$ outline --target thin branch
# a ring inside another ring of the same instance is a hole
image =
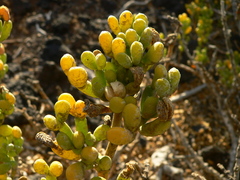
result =
[[[223,171],[224,176],[229,180],[234,180],[234,178],[232,176],[230,171],[225,169],[225,168],[222,164],[218,163],[217,165],[219,169]]]
[[[234,169],[233,178],[236,180],[238,180],[240,177],[240,138],[239,136],[237,150],[236,151],[235,162]]]
[[[206,180],[206,178],[195,172],[194,171],[191,175],[195,178],[193,179]]]
[[[218,173],[215,169],[211,167],[206,163],[203,160],[193,149],[189,144],[181,129],[178,127],[175,121],[175,119],[172,120],[172,121],[176,130],[180,136],[181,140],[185,147],[193,157],[195,162],[196,162],[199,167],[206,173],[212,176],[216,180],[221,180],[226,179],[222,177],[221,174]]]
[[[37,92],[41,95],[42,99],[46,101],[47,105],[48,103],[53,110],[53,108],[54,106],[52,102],[42,88],[38,80],[34,80],[28,79],[28,80],[34,87],[35,89],[36,87]]]
[[[215,99],[217,104],[218,113],[219,113],[221,118],[227,129],[231,140],[231,144],[230,153],[229,151],[230,157],[229,164],[227,169],[231,171],[232,172],[234,164],[236,153],[237,144],[237,140],[231,119],[230,119],[226,110],[224,109],[227,109],[226,104],[228,103],[224,103],[224,98],[226,97],[221,97],[219,93],[220,92],[219,89],[222,88],[218,86],[220,85],[216,83],[213,78],[207,71],[204,67],[202,67],[198,66],[201,68],[201,72],[202,80],[205,82]]]
[[[200,85],[192,89],[176,95],[171,97],[170,98],[171,101],[174,102],[180,101],[194,95],[203,90],[206,86],[206,84],[201,84],[203,85]]]
[[[174,67],[182,69],[187,71],[200,78],[201,78],[200,74],[194,69],[184,64],[182,64],[171,61],[170,63],[169,61],[169,65],[174,66]]]
[[[114,15],[117,17],[125,10],[129,8],[129,7],[134,5],[143,6],[148,4],[151,0],[147,0],[143,2],[139,1],[131,0],[129,1],[123,5],[123,7]]]
[[[239,0],[238,2],[235,0],[231,0],[233,12],[234,14],[234,20],[235,18],[237,29],[238,27],[239,34],[240,36],[240,22],[238,12],[240,7]]]
[[[222,22],[224,38],[227,51],[229,53],[229,57],[232,65],[232,72],[234,76],[233,83],[234,84],[236,83],[238,75],[236,69],[236,64],[235,64],[233,51],[230,44],[230,33],[231,33],[229,28],[228,27],[226,18],[225,1],[223,0],[221,0],[220,4],[221,8],[221,22]]]

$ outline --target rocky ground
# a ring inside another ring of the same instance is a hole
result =
[[[84,50],[91,50],[99,49],[98,36],[102,30],[108,30],[106,19],[111,14],[118,16],[128,1],[103,0],[2,0],[2,4],[6,5],[10,8],[13,24],[13,30],[9,39],[4,42],[5,48],[8,55],[9,71],[3,81],[9,90],[15,95],[17,100],[15,112],[4,121],[11,125],[18,125],[22,130],[25,141],[24,149],[20,155],[18,177],[24,175],[33,180],[41,178],[33,172],[32,163],[39,158],[44,158],[48,163],[54,160],[60,160],[66,168],[71,162],[61,159],[53,154],[51,150],[40,144],[35,139],[36,133],[40,131],[48,132],[42,122],[43,116],[53,112],[50,102],[55,103],[59,95],[63,92],[69,92],[77,99],[84,99],[89,98],[70,85],[65,75],[60,68],[59,61],[63,54],[70,53],[75,57],[78,64],[80,55]],[[211,86],[207,86],[197,93],[184,99],[175,101],[175,114],[172,128],[161,136],[153,138],[138,137],[136,141],[125,147],[119,148],[119,154],[116,160],[116,168],[112,173],[112,179],[116,179],[116,174],[125,167],[125,163],[131,160],[136,161],[141,169],[145,169],[149,175],[149,179],[157,179],[156,175],[165,180],[176,179],[193,179],[192,173],[198,173],[208,179],[218,179],[214,176],[214,172],[209,166],[214,168],[223,175],[223,170],[216,165],[220,162],[226,169],[229,165],[233,166],[232,147],[236,147],[236,143],[231,140],[236,139],[239,126],[237,116],[233,122],[233,130],[236,134],[229,133],[229,129],[222,119],[222,114],[219,110],[216,99],[212,93]],[[134,13],[143,12],[149,17],[150,25],[160,32],[173,33],[174,29],[166,18],[166,14],[175,16],[186,11],[184,6],[189,0],[173,1],[175,0],[161,1],[154,0],[144,5],[138,4],[131,5],[126,8]],[[182,72],[182,78],[177,95],[192,89],[202,84],[202,80],[179,65],[178,69]],[[101,117],[89,120],[90,129],[94,129],[102,120]],[[239,113],[239,104],[233,99],[232,115]],[[187,56],[177,57],[177,64],[186,62]],[[141,179],[140,173],[136,171],[133,179]],[[160,156],[164,157],[164,161],[155,159]],[[210,165],[201,164],[204,160]],[[89,172],[88,177],[95,172]],[[63,175],[58,179],[65,179]]]

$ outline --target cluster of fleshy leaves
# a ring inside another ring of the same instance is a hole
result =
[[[6,179],[11,180],[15,175],[17,167],[19,153],[23,150],[23,140],[22,133],[21,129],[17,126],[11,126],[7,124],[4,124],[4,120],[7,116],[11,115],[14,111],[14,105],[16,100],[14,94],[9,91],[4,85],[0,85],[0,179]],[[5,6],[0,6],[0,80],[3,79],[8,70],[7,59],[7,55],[5,51],[4,45],[2,42],[8,38],[11,33],[12,27],[12,22],[10,16],[9,9]]]
[[[108,24],[113,34],[108,31],[102,31],[99,35],[99,42],[102,50],[84,51],[80,57],[82,63],[85,67],[78,66],[73,56],[65,53],[59,62],[63,71],[68,78],[69,82],[81,92],[91,97],[100,99],[108,105],[94,104],[80,100],[75,100],[71,94],[67,93],[61,94],[54,106],[55,115],[46,115],[43,119],[45,125],[49,130],[56,131],[57,135],[55,140],[43,132],[39,132],[35,137],[41,142],[51,148],[54,153],[63,158],[71,160],[78,160],[66,168],[66,179],[84,179],[85,171],[89,169],[94,169],[98,172],[98,176],[91,179],[106,179],[112,164],[112,160],[115,149],[118,145],[123,145],[131,143],[138,132],[143,135],[148,136],[156,136],[165,132],[171,125],[171,120],[173,113],[173,106],[168,97],[177,89],[180,78],[180,73],[175,67],[168,70],[160,62],[164,54],[164,46],[161,41],[160,34],[153,28],[148,26],[148,18],[144,13],[133,14],[127,9],[120,14],[119,19],[112,15],[108,17]],[[111,124],[107,123],[101,124],[91,133],[88,129],[87,120],[86,116],[92,117],[104,114],[112,112],[112,119],[109,117]],[[154,68],[154,74],[150,84],[145,86],[140,98],[136,98],[140,91],[144,75],[152,68]],[[103,140],[108,140],[108,146],[105,154],[100,153],[96,146]],[[46,179],[50,179],[49,174],[49,169],[44,162],[41,169],[46,176]],[[74,131],[68,124],[69,115],[74,117],[75,126]],[[95,75],[92,79],[89,79],[86,68],[93,71]],[[123,178],[121,172],[118,179]]]

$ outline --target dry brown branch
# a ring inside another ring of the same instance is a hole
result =
[[[193,179],[206,180],[206,178],[195,172],[194,171],[191,175],[195,178]]]
[[[187,141],[187,140],[182,131],[177,125],[175,121],[175,119],[172,120],[175,128],[180,137],[182,142],[184,145],[184,146],[187,150],[192,156],[194,160],[199,167],[201,169],[207,174],[211,175],[215,180],[223,180],[226,178],[223,178],[221,174],[218,173],[215,169],[211,167],[206,163],[203,161],[202,157],[197,154],[189,144]]]
[[[170,98],[171,101],[174,102],[180,101],[185,99],[196,94],[202,90],[206,87],[206,84],[201,84],[203,85],[200,85],[192,89],[176,95],[171,97]]]
[[[200,78],[201,78],[200,74],[195,70],[192,68],[184,64],[182,64],[174,62],[170,61],[172,62],[169,62],[169,65],[173,66],[177,68],[185,70]]]
[[[240,176],[240,138],[239,136],[238,143],[238,144],[236,152],[235,162],[234,169],[233,178],[236,180],[238,180]]]
[[[229,28],[228,27],[226,18],[225,1],[223,0],[220,1],[221,13],[221,22],[222,22],[224,38],[227,52],[229,53],[229,57],[231,62],[232,68],[232,72],[234,76],[233,83],[233,84],[237,83],[238,84],[237,80],[238,81],[240,81],[236,78],[238,77],[236,69],[236,63],[235,63],[233,51],[231,47],[230,38],[230,34],[231,32]]]
[[[52,102],[48,97],[42,88],[38,80],[29,80],[31,84],[35,87],[37,91],[41,96],[43,99],[44,101],[45,99],[46,103],[50,105],[53,110],[53,108],[54,106]]]
[[[140,1],[131,0],[129,1],[123,5],[123,7],[114,15],[117,17],[125,10],[129,8],[129,7],[134,5],[143,6],[148,4],[151,0],[147,0],[142,2]]]
[[[240,25],[239,12],[238,13],[240,6],[239,1],[235,0],[231,0],[233,12],[234,14],[234,18],[236,23],[237,29],[238,27],[239,34],[240,36]]]
[[[237,142],[237,138],[235,134],[235,129],[234,131],[233,125],[227,111],[225,110],[229,107],[226,107],[225,98],[226,97],[221,97],[220,92],[221,87],[218,86],[220,85],[216,83],[214,79],[205,68],[206,67],[198,66],[200,69],[201,74],[202,78],[201,78],[203,82],[205,82],[209,90],[214,97],[215,101],[216,99],[217,106],[217,110],[220,115],[220,116],[228,131],[231,141],[231,148],[229,154],[230,158],[228,168],[226,168],[232,172],[234,164],[234,159],[236,156]]]
[[[223,165],[219,163],[217,165],[219,169],[223,171],[224,176],[229,180],[234,180],[232,176],[230,171],[225,169]]]

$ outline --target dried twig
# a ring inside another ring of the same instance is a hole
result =
[[[204,67],[201,67],[199,66],[202,78],[202,81],[205,82],[211,92],[211,93],[216,101],[218,110],[218,112],[229,133],[229,134],[231,141],[231,146],[230,153],[229,151],[230,157],[229,164],[227,169],[231,171],[232,172],[234,164],[236,154],[237,144],[237,140],[233,126],[231,120],[228,115],[227,111],[225,109],[229,108],[225,106],[228,104],[226,103],[224,103],[224,98],[221,97],[219,93],[221,88],[221,87],[218,86],[220,85],[216,83],[213,78],[207,71]]]
[[[176,130],[180,136],[181,139],[185,147],[189,152],[192,156],[199,167],[206,173],[210,175],[216,180],[222,180],[224,179],[221,174],[218,173],[215,169],[211,167],[206,163],[203,160],[193,149],[189,144],[187,141],[187,140],[182,131],[177,125],[174,118],[173,120],[172,120],[172,121]]]
[[[46,103],[50,105],[53,110],[53,108],[54,106],[52,102],[48,97],[42,88],[38,80],[27,80],[30,81],[31,84],[34,85],[34,86],[39,94],[41,95],[42,99],[46,101]]]
[[[238,180],[240,177],[240,138],[239,136],[237,150],[236,151],[235,162],[234,169],[233,178],[236,180]]]
[[[184,64],[182,64],[174,62],[170,61],[172,62],[169,62],[169,65],[174,66],[174,67],[182,69],[191,73],[197,77],[201,78],[200,74],[194,69]]]
[[[206,178],[195,172],[194,171],[191,175],[195,178],[193,179],[206,180]]]
[[[238,13],[240,6],[239,1],[235,0],[231,0],[233,12],[234,14],[234,18],[236,23],[237,29],[238,27],[239,34],[240,36],[240,25],[239,12]]]
[[[219,169],[223,171],[224,176],[229,180],[234,180],[234,178],[232,176],[230,171],[225,169],[225,168],[222,164],[218,163],[217,165]]]
[[[233,51],[230,44],[230,33],[231,33],[229,28],[228,27],[226,18],[225,1],[223,0],[221,0],[220,4],[221,8],[221,22],[222,22],[224,38],[227,51],[229,53],[229,57],[231,62],[232,68],[232,72],[234,76],[233,83],[234,84],[236,83],[238,75],[236,69],[236,63],[235,63]]]
[[[206,84],[201,84],[203,85],[200,85],[192,89],[176,95],[171,97],[170,98],[171,101],[174,102],[180,101],[189,97],[196,94],[202,90],[206,87]]]
[[[123,7],[114,15],[117,17],[125,10],[129,8],[129,7],[134,5],[143,6],[148,4],[151,0],[147,0],[142,2],[141,1],[129,0],[131,1],[126,1],[128,2],[123,5]]]

